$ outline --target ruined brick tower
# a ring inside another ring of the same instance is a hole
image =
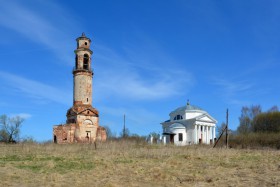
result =
[[[59,143],[84,142],[93,142],[97,140],[106,140],[106,131],[103,127],[99,126],[99,114],[97,110],[92,107],[92,79],[94,74],[92,68],[92,63],[91,56],[93,52],[90,49],[91,40],[85,36],[84,32],[82,35],[76,39],[77,43],[77,49],[74,51],[76,55],[75,61],[75,65],[73,69],[73,106],[68,110],[66,115],[67,119],[66,124],[54,126],[53,132],[54,136],[54,142]]]

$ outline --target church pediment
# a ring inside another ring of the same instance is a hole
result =
[[[200,121],[213,123],[217,123],[217,120],[216,120],[208,114],[204,114],[199,116],[198,115],[195,119],[197,120],[195,121]]]
[[[67,111],[67,116],[85,115],[96,116],[98,117],[99,116],[98,111],[94,108],[90,106],[74,106]]]
[[[87,115],[94,116],[98,116],[98,113],[95,109],[91,108],[93,109],[89,108],[87,109],[86,109],[80,112],[79,114]]]

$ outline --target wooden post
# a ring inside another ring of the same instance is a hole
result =
[[[226,126],[222,131],[222,132],[219,137],[216,141],[213,147],[214,149],[215,147],[219,141],[226,130]]]
[[[226,141],[225,139],[226,143],[226,148],[228,148],[228,110],[227,108],[226,117],[226,126],[222,131],[222,132],[217,140],[214,145],[213,148],[215,148],[215,147],[221,138],[225,131],[226,133]]]
[[[226,148],[228,148],[228,136],[229,138],[228,133],[228,110],[227,108],[226,117]]]

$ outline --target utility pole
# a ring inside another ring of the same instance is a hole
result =
[[[228,137],[229,139],[228,130],[228,110],[227,108],[226,117],[226,148],[228,148]]]
[[[219,137],[215,143],[213,147],[214,149],[215,147],[221,138],[225,131],[226,133],[226,141],[225,139],[226,143],[226,148],[228,148],[228,136],[229,138],[228,129],[228,110],[227,108],[226,115],[226,126],[222,131]]]

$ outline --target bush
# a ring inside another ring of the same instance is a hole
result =
[[[273,148],[280,149],[280,133],[251,133],[247,134],[231,135],[229,138],[229,146],[235,148],[261,148],[268,147]]]

